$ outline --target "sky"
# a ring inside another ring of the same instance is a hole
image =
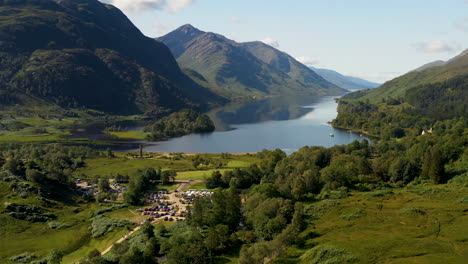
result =
[[[144,34],[150,37],[161,36],[185,24],[191,24],[201,30],[218,33],[239,42],[260,40],[289,54],[309,66],[335,70],[343,74],[359,77],[372,81],[383,83],[432,61],[450,59],[468,48],[468,0],[304,0],[116,0],[100,0],[114,5],[121,9]]]

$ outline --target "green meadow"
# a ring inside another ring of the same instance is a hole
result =
[[[272,263],[415,263],[465,263],[468,258],[468,227],[467,202],[468,188],[455,186],[418,185],[400,189],[392,189],[384,191],[364,192],[352,192],[349,197],[342,199],[328,199],[313,203],[306,204],[306,214],[308,218],[308,227],[300,236],[302,247],[292,247],[287,249],[285,254]]]

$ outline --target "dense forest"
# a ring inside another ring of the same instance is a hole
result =
[[[389,97],[384,99],[379,103],[373,103],[368,100],[354,99],[353,93],[340,100],[338,110],[338,117],[331,123],[336,126],[340,127],[359,130],[365,133],[386,139],[393,138],[400,138],[406,135],[410,135],[414,136],[420,134],[425,130],[427,131],[439,125],[441,121],[448,120],[454,118],[464,118],[468,117],[467,99],[468,83],[466,74],[441,82],[421,85],[408,89],[403,97],[399,98],[395,98]]]
[[[159,120],[153,124],[146,126],[144,130],[146,132],[150,132],[147,138],[152,141],[165,140],[174,137],[178,137],[186,135],[192,133],[201,133],[212,132],[216,129],[212,121],[207,115],[199,113],[193,110],[189,109],[184,109],[180,111],[172,114]]]

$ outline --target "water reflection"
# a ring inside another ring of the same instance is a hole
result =
[[[265,100],[246,103],[235,103],[208,113],[217,126],[217,131],[209,134],[193,134],[163,142],[149,143],[152,145],[146,147],[144,151],[163,152],[209,153],[229,152],[233,153],[256,152],[265,149],[273,149],[280,148],[289,154],[306,145],[315,145],[329,147],[334,145],[347,144],[356,139],[361,140],[365,137],[334,128],[326,123],[336,117],[336,103],[333,97],[323,97],[318,100],[310,97],[297,96],[293,97],[272,98]]]

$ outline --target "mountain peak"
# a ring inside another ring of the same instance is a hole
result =
[[[464,50],[460,55],[460,56],[464,56],[468,54],[468,48]]]
[[[188,24],[184,24],[186,25],[183,25],[177,29],[175,30],[186,34],[198,33],[202,33],[204,32],[200,30],[193,26],[194,25]]]

